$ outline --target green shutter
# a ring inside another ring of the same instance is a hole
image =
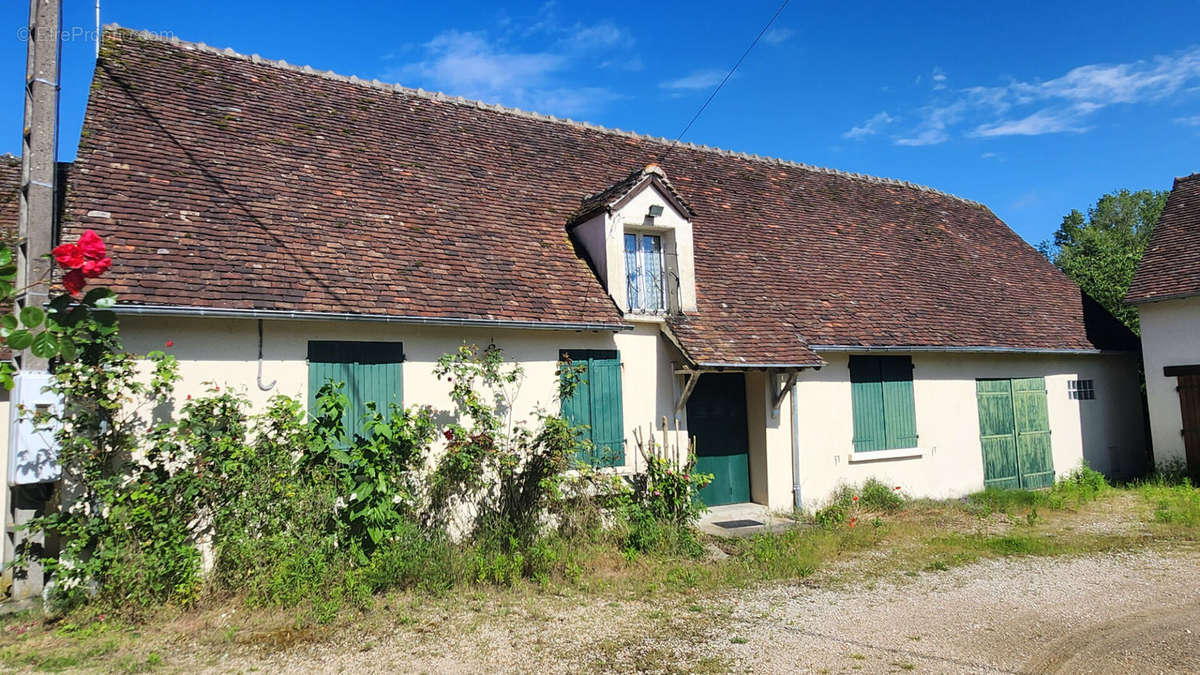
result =
[[[854,448],[856,452],[916,447],[917,441],[911,358],[903,356],[850,356],[850,371],[854,432]]]
[[[880,364],[877,358],[850,356],[850,369],[854,432],[854,451],[859,452],[886,449],[886,432],[884,402]]]
[[[348,435],[360,433],[367,402],[374,402],[385,417],[389,416],[390,403],[401,405],[403,401],[402,368],[404,357],[401,342],[348,342],[310,341],[308,347],[308,363],[309,383],[308,405],[310,411],[315,411],[317,391],[328,381],[344,383],[343,391],[350,400],[342,422]]]
[[[913,448],[917,446],[917,436],[912,376],[913,369],[910,357],[881,357],[882,392],[885,417],[886,445],[888,449]]]
[[[1033,378],[977,380],[980,432],[986,487],[1039,489],[1053,485],[1054,475],[1046,390],[1043,377]]]
[[[1054,482],[1054,474],[1046,389],[1043,377],[1012,379],[1014,416],[1017,450],[1021,472],[1021,488],[1051,487]]]
[[[1020,484],[1010,381],[1006,379],[988,380],[977,380],[977,392],[980,432],[985,478],[985,487],[1018,488]]]
[[[580,462],[599,467],[622,466],[625,462],[625,449],[622,404],[621,365],[617,352],[609,350],[563,350],[562,356],[569,356],[575,364],[587,365],[581,382],[572,396],[562,401],[562,413],[573,426],[587,426],[580,438],[590,440],[593,447],[589,453],[581,449],[577,458]]]

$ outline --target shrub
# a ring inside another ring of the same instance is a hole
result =
[[[843,524],[856,525],[859,518],[865,515],[879,512],[890,513],[900,510],[905,506],[906,500],[899,486],[887,485],[874,478],[869,478],[860,486],[845,484],[838,487],[830,497],[825,506],[814,511],[812,519],[815,524],[828,529]]]

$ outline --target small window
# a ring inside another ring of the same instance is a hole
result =
[[[1079,380],[1071,380],[1067,381],[1069,398],[1073,400],[1095,400],[1095,393],[1093,380],[1087,379],[1081,379]]]
[[[661,313],[666,311],[666,291],[662,239],[659,235],[627,233],[625,237],[625,264],[628,306],[631,311],[651,313]]]

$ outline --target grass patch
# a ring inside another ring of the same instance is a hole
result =
[[[852,490],[851,508],[870,517],[850,515],[839,524],[802,523],[793,529],[743,538],[700,538],[702,543],[719,547],[726,557],[716,560],[671,547],[627,555],[628,532],[612,531],[573,540],[546,540],[539,549],[515,555],[493,546],[401,537],[366,563],[338,570],[339,558],[322,556],[311,550],[279,558],[276,575],[266,577],[281,593],[288,583],[335,582],[318,599],[297,594],[294,609],[262,601],[274,594],[248,588],[247,595],[222,601],[219,618],[217,608],[162,609],[145,623],[131,625],[83,608],[54,625],[33,614],[0,619],[0,665],[8,669],[62,670],[91,667],[135,673],[170,665],[172,651],[184,643],[217,653],[232,646],[274,652],[325,640],[340,627],[418,634],[466,629],[478,623],[446,623],[448,615],[494,616],[513,611],[530,620],[553,621],[549,606],[559,598],[600,596],[615,610],[631,599],[651,600],[659,609],[644,618],[665,635],[691,630],[697,640],[707,639],[707,631],[730,620],[722,601],[706,593],[776,581],[796,581],[827,586],[858,585],[873,578],[942,573],[986,559],[1078,555],[1144,548],[1162,542],[1195,541],[1200,523],[1200,488],[1161,479],[1116,488],[1097,483],[1084,473],[1043,491],[988,490],[962,499],[939,501],[901,499],[898,509],[892,500],[873,495],[868,510],[862,504],[868,489]],[[611,644],[607,662],[614,667],[635,667],[656,656],[621,640]],[[744,636],[726,634],[728,643],[743,644]],[[1087,527],[1101,521],[1106,528]]]
[[[1200,489],[1193,487],[1188,479],[1181,475],[1159,475],[1147,480],[1131,484],[1128,488],[1137,494],[1151,509],[1150,520],[1158,525],[1174,526],[1188,530],[1200,526]]]

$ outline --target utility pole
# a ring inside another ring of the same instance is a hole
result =
[[[51,266],[50,254],[56,234],[57,150],[62,9],[60,0],[31,0],[27,44],[27,60],[17,247],[16,256],[18,296],[15,309],[30,306],[43,307],[48,300]],[[13,481],[13,462],[19,455],[21,434],[10,434],[9,461],[9,498],[5,544],[16,544],[28,535],[11,530],[45,511],[54,486],[48,482]],[[39,378],[45,381],[48,362],[26,350],[15,357],[19,367],[18,377],[23,379],[13,391],[11,416],[17,418],[22,400],[22,391],[29,391]],[[11,596],[15,601],[33,597],[41,593],[43,580],[40,566],[30,565],[26,578],[13,580]],[[6,561],[12,556],[11,549],[7,545],[4,554]]]

